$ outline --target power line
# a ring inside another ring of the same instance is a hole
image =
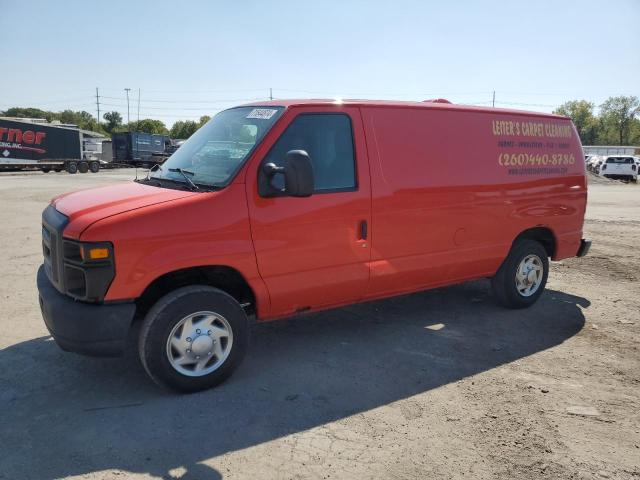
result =
[[[497,101],[496,103],[504,105],[526,106],[544,107],[548,107],[553,108],[560,106],[557,104],[547,104],[529,103],[511,102],[507,102]]]
[[[575,92],[557,93],[552,93],[530,92],[522,92],[504,91],[500,91],[501,94],[509,95],[513,95],[536,96],[579,96]]]
[[[32,100],[13,102],[13,104],[21,104],[19,103],[28,104],[37,104],[41,105],[54,104],[65,103],[84,102],[89,101],[94,97],[88,96],[78,97],[70,99],[58,100],[43,100],[45,101]],[[7,104],[5,101],[3,104]]]
[[[267,97],[237,98],[207,98],[203,95],[199,100],[191,98],[181,100],[176,97],[199,93],[262,92],[266,93],[265,89],[187,90],[147,90],[151,92],[173,92],[177,95],[159,95],[141,102],[141,88],[138,92],[137,116],[140,120],[140,115],[170,118],[198,119],[201,113],[211,115],[220,111],[224,104],[250,103],[256,101],[265,101]],[[79,97],[60,99],[48,99],[41,101],[16,102],[12,104],[1,103],[9,109],[17,104],[35,104],[39,107],[47,105],[66,104],[63,108],[70,108],[89,111],[96,109],[98,121],[100,121],[100,113],[104,106],[117,110],[127,108],[127,120],[130,124],[130,100],[129,96],[130,88],[125,89],[126,97],[100,94],[106,89],[96,87],[95,100],[90,95]],[[507,95],[522,95],[553,96],[562,94],[554,94],[514,92],[479,91],[475,92],[441,92],[421,93],[409,92],[399,93],[365,92],[340,94],[344,97],[364,98],[379,95],[391,97],[440,97],[490,94],[491,101],[459,102],[459,104],[474,105],[556,108],[559,104],[534,103],[496,100],[496,94]],[[300,90],[269,87],[268,98],[275,99],[274,90],[284,93],[301,93],[334,97],[336,92],[332,94],[316,90]],[[107,92],[116,90],[106,88]],[[94,105],[88,106],[94,100]],[[107,103],[102,102],[107,99]]]
[[[395,92],[396,93],[384,92],[366,92],[352,93],[336,91],[331,92],[327,91],[301,90],[277,88],[274,88],[274,90],[285,92],[300,93],[314,94],[332,96],[337,94],[358,97],[363,97],[376,95],[387,96],[397,96],[395,97],[404,96],[444,96],[451,95],[449,96],[462,95],[480,95],[493,93],[490,91],[460,92],[405,92],[401,93]]]
[[[184,93],[188,94],[195,93],[220,93],[261,92],[265,91],[264,87],[259,88],[247,89],[222,89],[218,90],[214,89],[213,90],[203,89],[174,90],[154,89],[145,89],[146,92],[159,93]],[[103,88],[102,91],[117,92],[122,91],[118,88]]]
[[[157,114],[157,116],[165,118],[191,119],[198,119],[205,115],[204,114],[200,115],[191,115],[169,114]],[[208,112],[212,115],[221,111],[223,110],[215,110]],[[146,116],[142,112],[142,117]]]
[[[187,110],[198,111],[210,111],[213,109],[206,107],[170,107],[148,106],[142,106],[141,109],[144,110],[148,110],[171,111],[183,111]],[[124,104],[102,103],[102,105],[107,106],[123,108],[127,106]]]
[[[254,101],[263,100],[265,97],[259,97],[257,98],[247,98],[225,99],[203,100],[173,100],[145,99],[145,102],[156,103],[178,103],[182,104],[187,103],[194,103],[198,104],[207,103],[216,103],[235,102]],[[116,97],[101,95],[101,99],[102,98],[113,100],[122,100],[122,97]]]
[[[205,111],[199,112],[188,112],[184,113],[176,112],[167,112],[147,111],[141,106],[140,113],[140,118],[147,117],[145,118],[154,117],[163,117],[186,118],[199,118],[206,115],[209,116],[224,110],[225,109],[213,109]],[[121,113],[124,118],[126,115],[126,107],[117,107],[119,108],[107,109]],[[101,103],[101,108],[106,104]]]
[[[488,101],[480,101],[462,102],[458,102],[455,104],[462,105],[487,105],[492,104],[492,101],[490,100]]]

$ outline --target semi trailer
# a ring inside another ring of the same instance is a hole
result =
[[[135,166],[150,167],[156,164],[161,164],[173,153],[171,139],[165,135],[154,134],[139,132],[124,132],[120,133],[114,133],[112,137],[113,145],[113,161],[120,163],[124,163]]]
[[[73,174],[78,172],[83,173],[90,171],[94,173],[100,170],[100,161],[91,151],[85,149],[85,144],[90,143],[90,138],[95,143],[95,136],[91,136],[77,128],[9,119],[0,118],[0,170],[40,170],[46,173],[52,170],[58,172],[64,170]]]

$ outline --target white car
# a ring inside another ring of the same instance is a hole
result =
[[[586,165],[586,169],[591,172],[597,174],[598,167],[602,160],[602,157],[597,155],[591,155],[588,159]]]
[[[597,166],[597,173],[601,176],[614,179],[629,180],[627,181],[637,182],[638,172],[638,165],[635,158],[632,156],[617,156],[604,156],[601,163]]]

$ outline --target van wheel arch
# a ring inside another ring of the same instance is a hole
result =
[[[216,265],[218,266],[200,266],[176,270],[163,274],[148,285],[144,291],[136,301],[136,314],[135,321],[141,320],[159,299],[168,293],[183,287],[194,285],[207,285],[218,289],[230,295],[239,303],[246,306],[245,311],[248,316],[257,312],[256,297],[254,292],[250,285],[239,271],[229,266]]]
[[[539,241],[528,238],[521,238],[516,241],[508,255],[496,273],[491,279],[491,285],[494,296],[498,303],[507,308],[518,309],[528,307],[535,303],[542,294],[547,282],[549,270],[549,262],[546,249]]]
[[[141,325],[138,341],[139,358],[148,375],[160,386],[181,392],[189,393],[213,387],[227,379],[241,362],[246,353],[249,340],[249,324],[246,313],[234,298],[217,288],[201,285],[190,285],[170,292],[157,301],[147,314]]]
[[[528,239],[539,242],[544,248],[547,253],[547,256],[553,259],[556,253],[557,243],[554,232],[548,227],[544,226],[538,226],[523,231],[512,242],[511,249],[518,241]]]

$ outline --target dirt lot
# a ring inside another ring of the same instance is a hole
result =
[[[238,372],[218,390],[180,397],[161,391],[148,381],[134,357],[122,359],[91,359],[62,352],[48,337],[38,306],[34,275],[41,260],[40,215],[51,196],[64,191],[129,180],[132,170],[72,176],[65,174],[0,174],[1,275],[0,282],[0,479],[97,478],[231,479],[244,478],[378,478],[382,479],[473,478],[526,479],[640,478],[640,186],[608,182],[591,184],[586,232],[595,241],[589,256],[553,264],[547,291],[534,307],[525,311],[507,311],[496,306],[489,295],[487,282],[477,282],[254,327],[251,352]]]

